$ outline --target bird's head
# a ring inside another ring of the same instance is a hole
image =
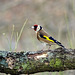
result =
[[[36,24],[32,26],[32,29],[36,30],[34,31],[37,32],[39,31],[43,29],[42,28],[40,25],[36,25]]]

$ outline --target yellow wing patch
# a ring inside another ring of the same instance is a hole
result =
[[[52,42],[55,42],[53,40],[49,39],[50,38],[44,35],[43,37],[44,37],[48,40]]]

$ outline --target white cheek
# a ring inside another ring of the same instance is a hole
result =
[[[40,30],[40,28],[37,29]]]
[[[40,26],[38,24],[38,27],[36,31],[38,32],[40,30]]]
[[[37,32],[38,31],[41,29],[37,28]]]

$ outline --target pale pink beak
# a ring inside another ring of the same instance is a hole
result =
[[[34,26],[30,27],[33,29],[34,29]]]

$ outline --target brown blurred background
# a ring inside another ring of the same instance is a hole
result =
[[[26,19],[28,19],[28,21],[24,29],[20,39],[18,43],[18,46],[16,51],[33,51],[37,50],[42,49],[41,47],[41,43],[36,39],[36,35],[35,33],[30,27],[35,24],[39,24],[40,25],[52,36],[63,43],[63,45],[67,47],[68,48],[75,48],[74,43],[75,45],[75,39],[74,41],[75,37],[75,0],[0,0],[0,50],[8,50],[15,51],[15,47],[16,39],[17,32],[19,33]],[[75,75],[74,71],[64,71],[66,72],[62,72],[58,73],[60,72],[50,73],[39,73],[36,75]],[[11,36],[13,29],[13,24],[14,26],[14,30],[12,40],[11,42]],[[10,46],[11,44],[11,48],[10,50]],[[56,46],[57,47],[52,47],[54,48],[58,47]]]

